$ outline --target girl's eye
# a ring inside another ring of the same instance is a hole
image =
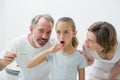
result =
[[[57,31],[58,35],[60,32],[61,31]]]
[[[66,31],[63,33],[67,34],[70,32]]]

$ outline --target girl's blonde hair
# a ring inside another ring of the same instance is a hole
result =
[[[72,18],[68,17],[64,17],[60,18],[57,22],[56,25],[60,22],[68,23],[71,27],[73,31],[77,31],[76,30],[75,24]],[[72,40],[72,44],[74,48],[75,46],[75,49],[78,45],[78,41],[76,37],[75,36]]]

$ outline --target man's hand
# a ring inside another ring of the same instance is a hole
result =
[[[4,67],[5,67],[11,63],[13,60],[14,62],[14,60],[16,57],[16,53],[6,52],[4,58],[3,57],[2,61],[4,65]]]

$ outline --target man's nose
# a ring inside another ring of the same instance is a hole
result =
[[[42,38],[47,39],[48,38],[48,34],[44,33],[43,35],[42,33]]]

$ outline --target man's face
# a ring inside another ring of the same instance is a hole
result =
[[[38,22],[33,28],[31,31],[32,33],[33,42],[34,42],[36,47],[40,47],[45,45],[48,41],[50,38],[50,37],[52,30],[52,23],[47,21],[45,18],[41,18]]]

